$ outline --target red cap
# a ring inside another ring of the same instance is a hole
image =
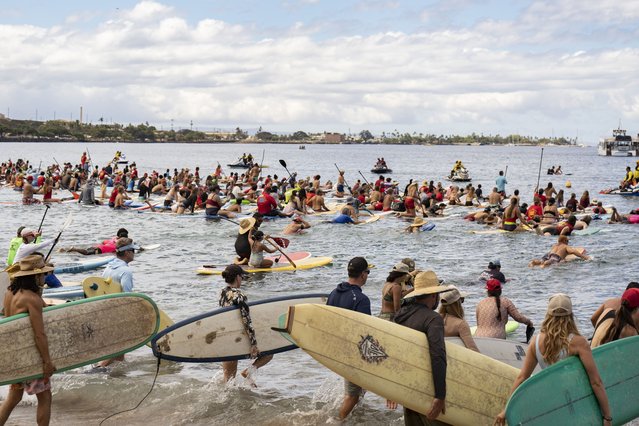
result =
[[[639,289],[637,288],[632,288],[625,291],[622,296],[622,301],[626,301],[629,308],[632,309],[639,307]]]
[[[499,280],[495,279],[491,279],[486,282],[486,289],[489,291],[493,291],[501,289],[501,283]]]
[[[29,175],[30,176],[27,176],[26,180],[28,181],[32,181],[34,179],[33,176]]]

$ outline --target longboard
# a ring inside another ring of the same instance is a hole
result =
[[[51,357],[57,373],[69,370],[129,352],[145,344],[156,333],[159,322],[159,315],[155,303],[146,296],[134,293],[125,293],[92,298],[50,307],[44,309],[44,325]],[[27,381],[42,377],[42,359],[36,346],[29,316],[24,313],[0,320],[0,385]]]
[[[509,425],[546,425],[551,424],[574,425],[597,425],[602,423],[602,416],[584,367],[578,357],[572,356],[545,369],[527,380],[518,387],[511,397],[506,408],[506,416]],[[639,336],[627,337],[595,348],[592,352],[600,375],[606,389],[614,425],[622,425],[639,416],[639,404],[637,404],[637,389],[639,385],[639,363],[633,360],[639,348]]]
[[[2,315],[3,311],[4,297],[8,287],[10,285],[10,281],[8,273],[4,271],[0,271],[0,315]]]
[[[250,357],[250,345],[243,325],[238,307],[226,307],[198,315],[180,322],[158,333],[152,340],[153,353],[159,358],[182,362],[215,362],[245,359]],[[297,346],[289,341],[278,332],[271,330],[271,327],[277,327],[279,315],[291,306],[302,303],[325,303],[327,299],[326,294],[309,294],[270,299],[248,303],[258,346],[260,353],[265,355],[279,353],[297,348]]]
[[[45,288],[43,291],[42,297],[54,299],[62,300],[66,301],[76,299],[80,299],[85,297],[83,287],[80,285],[76,286],[65,286],[54,288]]]
[[[275,264],[270,268],[256,268],[245,265],[241,265],[245,272],[250,273],[275,272],[295,271],[297,269],[301,270],[310,269],[327,265],[333,262],[333,257],[310,257],[297,261],[294,260],[296,267],[289,263],[285,263],[281,265]],[[202,267],[196,270],[198,275],[220,275],[224,271],[225,267],[220,267],[210,268]]]
[[[480,353],[494,359],[512,366],[518,369],[522,369],[525,358],[527,344],[509,340],[478,337],[474,337],[473,339]],[[446,341],[462,346],[464,346],[463,341],[457,337],[446,337]],[[535,371],[541,371],[538,365]]]
[[[305,304],[289,307],[286,329],[297,345],[326,367],[361,387],[413,410],[424,414],[429,411],[434,394],[434,390],[428,346],[425,333],[371,316],[348,310],[324,305]],[[518,371],[518,369],[452,343],[446,343],[447,377],[446,414],[438,416],[438,420],[455,425],[492,425],[495,416],[503,409]]]
[[[99,268],[108,264],[113,258],[112,256],[98,259],[91,259],[77,262],[62,264],[55,265],[54,274],[73,273],[80,273]]]

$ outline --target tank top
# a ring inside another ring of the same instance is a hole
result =
[[[544,359],[541,353],[539,345],[539,334],[535,340],[535,345],[536,357],[539,365],[542,370],[546,368],[550,365]],[[567,348],[563,348],[560,352],[558,358],[556,362],[558,362],[568,357],[568,353]],[[570,334],[568,337],[568,342],[570,343],[574,335]]]

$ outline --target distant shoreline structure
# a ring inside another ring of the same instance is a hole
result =
[[[363,130],[356,134],[331,132],[309,133],[302,131],[286,134],[272,133],[264,130],[260,127],[254,135],[249,135],[247,131],[237,127],[232,131],[223,131],[205,132],[191,129],[167,130],[159,130],[148,123],[123,125],[118,123],[104,124],[83,123],[79,120],[74,121],[60,120],[41,121],[8,119],[0,115],[0,143],[13,142],[72,143],[177,143],[206,144],[224,143],[253,144],[266,143],[300,145],[334,145],[338,144],[385,145],[422,145],[426,146],[453,145],[480,146],[484,145],[499,146],[584,146],[577,144],[577,138],[549,137],[533,137],[518,135],[486,135],[473,133],[465,136],[457,135],[441,135],[419,133],[383,132],[378,136],[374,136],[369,130]]]

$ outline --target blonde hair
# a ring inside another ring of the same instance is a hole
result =
[[[449,315],[462,319],[464,319],[464,310],[460,299],[455,302],[451,304],[441,304],[439,310],[440,315],[443,317]]]
[[[545,361],[549,364],[553,364],[557,362],[561,351],[569,347],[569,335],[580,335],[575,322],[573,315],[557,316],[552,316],[547,314],[542,324],[541,332],[545,333],[544,346],[542,354]]]

